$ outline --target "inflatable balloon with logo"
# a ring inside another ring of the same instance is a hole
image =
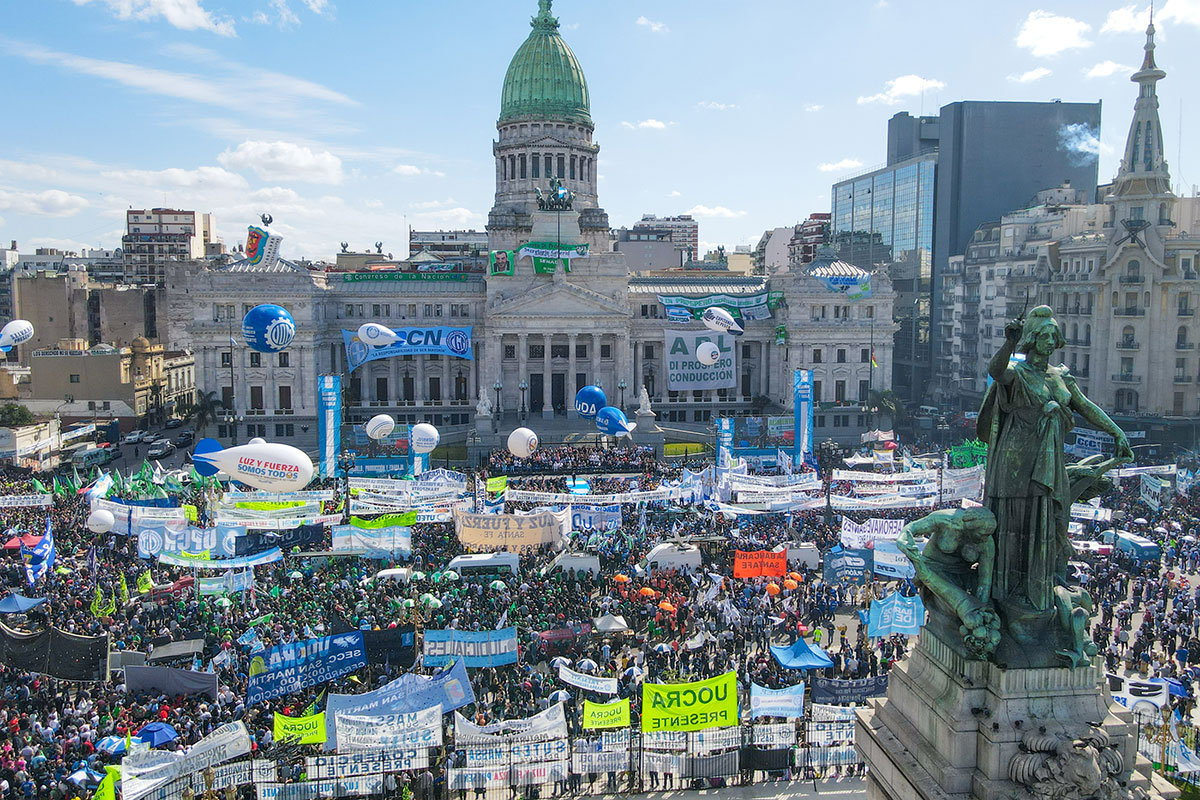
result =
[[[411,446],[414,453],[419,454],[431,453],[437,446],[440,440],[440,434],[436,427],[427,423],[418,423],[410,429]]]
[[[202,476],[209,477],[223,471],[233,479],[250,486],[267,491],[296,491],[302,489],[311,481],[314,469],[311,459],[302,451],[289,445],[267,442],[259,444],[250,444],[224,449],[215,439],[204,438],[195,446],[192,457],[195,469]]]
[[[270,217],[264,217],[264,227],[249,226],[245,248],[245,255],[248,262],[254,266],[272,267],[278,262],[280,246],[283,237],[265,228],[269,223]]]
[[[368,322],[359,327],[357,333],[359,340],[368,346],[383,347],[395,343],[399,337],[391,328],[374,322]]]
[[[574,407],[579,416],[588,419],[594,419],[599,410],[607,405],[606,395],[600,387],[593,385],[589,385],[581,388],[576,395]]]
[[[382,439],[392,433],[395,427],[395,421],[389,414],[380,414],[373,417],[365,424],[364,429],[367,436],[371,439],[376,441]]]
[[[712,366],[718,362],[720,355],[719,349],[714,342],[701,342],[697,347],[696,354],[696,359],[706,366]]]
[[[708,329],[720,332],[730,332],[741,335],[743,330],[730,313],[719,306],[713,306],[706,309],[700,318]]]
[[[526,427],[521,427],[512,431],[507,440],[507,447],[511,454],[518,458],[528,458],[538,449],[538,438],[536,433]]]
[[[631,438],[632,431],[637,428],[637,423],[629,423],[624,413],[619,408],[609,406],[601,409],[596,416],[596,422],[597,428],[601,433],[618,437],[625,436]]]
[[[0,352],[9,352],[14,346],[19,345],[32,339],[34,335],[34,326],[26,320],[16,319],[7,323],[0,331]]]
[[[296,332],[295,322],[290,313],[281,306],[273,304],[259,304],[245,314],[242,324],[242,332],[245,342],[251,349],[265,353],[274,353],[285,349],[292,343]]]

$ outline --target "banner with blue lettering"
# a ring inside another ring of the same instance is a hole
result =
[[[341,375],[322,375],[317,378],[319,477],[326,478],[334,476],[337,464],[337,454],[340,449],[341,403]]]
[[[791,719],[803,717],[805,683],[776,690],[764,687],[751,682],[750,701],[750,720],[760,717],[778,717]]]
[[[518,656],[516,628],[512,626],[493,631],[425,630],[424,637],[423,663],[427,666],[441,666],[447,663],[451,657],[461,657],[466,666],[472,668],[492,667],[516,663]]]
[[[472,342],[472,327],[457,327],[435,326],[429,327],[400,328],[393,331],[399,338],[396,342],[382,347],[374,347],[359,340],[356,331],[341,330],[350,372],[365,363],[380,359],[410,355],[445,355],[473,361]]]
[[[238,538],[246,534],[245,526],[221,524],[211,528],[188,526],[181,527],[175,522],[155,520],[139,523],[140,528],[137,532],[138,557],[145,559],[154,558],[163,553],[197,553],[208,551],[212,558],[238,556]]]
[[[873,570],[875,574],[891,579],[902,579],[915,577],[915,570],[911,562],[906,555],[901,552],[894,540],[876,539],[874,543]]]
[[[293,693],[305,688],[322,683],[355,671],[367,664],[363,635],[359,630],[297,642],[279,645],[252,659],[247,692],[247,705],[253,705],[269,699]]]
[[[908,597],[901,596],[898,592],[893,592],[881,600],[873,600],[871,604],[868,628],[869,638],[886,637],[894,634],[917,635],[925,621],[925,608],[919,596],[915,595]]]
[[[794,374],[793,389],[794,417],[794,434],[793,457],[796,462],[815,465],[813,434],[813,370],[797,369]]]
[[[734,420],[730,418],[719,418],[717,422],[716,437],[717,452],[716,467],[727,468],[732,465],[732,453],[734,434]]]
[[[835,704],[862,703],[870,698],[885,695],[887,691],[888,675],[882,675],[876,677],[851,680],[830,679],[817,677],[812,679],[812,702],[820,704]]]
[[[621,509],[619,504],[603,505],[604,506],[589,505],[571,506],[573,530],[592,530],[609,531],[618,529],[622,523]]]
[[[440,704],[443,714],[474,703],[476,699],[463,660],[459,659],[450,667],[431,677],[413,673],[406,673],[377,690],[356,695],[329,694],[326,702],[327,750],[336,750],[337,742],[335,719],[340,715],[377,715],[414,713]]]
[[[873,566],[873,551],[869,549],[845,549],[838,545],[824,555],[823,577],[826,582],[835,583],[846,581],[858,584],[867,584],[872,580]]]

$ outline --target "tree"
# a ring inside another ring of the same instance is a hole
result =
[[[197,393],[197,400],[189,410],[189,416],[195,428],[196,433],[200,434],[208,425],[217,421],[220,416],[220,412],[224,407],[216,391],[201,392]]]
[[[879,413],[889,416],[894,426],[902,424],[907,416],[903,401],[890,389],[882,391],[872,391],[870,402],[871,406],[878,409]]]
[[[8,403],[0,407],[0,427],[11,428],[32,424],[35,420],[33,413],[24,406],[14,403]]]

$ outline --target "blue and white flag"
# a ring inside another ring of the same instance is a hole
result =
[[[880,600],[874,600],[871,604],[868,629],[868,636],[872,638],[889,636],[893,634],[917,635],[925,621],[925,608],[919,596],[902,597],[897,591]]]
[[[791,719],[803,717],[805,683],[801,683],[794,686],[776,690],[763,687],[751,682],[750,701],[750,720],[760,717],[778,717]]]
[[[52,569],[55,561],[56,551],[51,522],[51,518],[47,515],[45,533],[42,539],[32,548],[21,547],[21,555],[24,563],[28,585],[33,586]]]

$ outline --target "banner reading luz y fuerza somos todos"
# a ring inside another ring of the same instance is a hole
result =
[[[706,728],[736,726],[738,722],[737,684],[735,672],[731,671],[717,677],[697,682],[674,684],[643,684],[642,715],[642,731],[694,731]]]
[[[737,386],[736,350],[733,335],[726,333],[664,330],[664,344],[666,356],[667,388],[673,391],[684,391],[733,388]],[[712,342],[718,347],[718,361],[712,365],[704,365],[696,356],[697,347],[703,342]]]

